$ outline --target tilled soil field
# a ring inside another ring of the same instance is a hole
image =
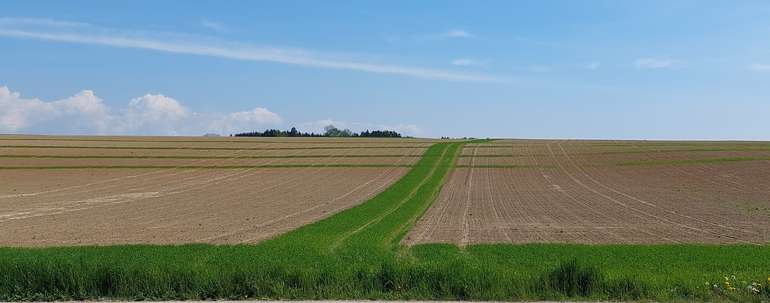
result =
[[[722,243],[755,244],[770,242],[770,144],[761,142],[686,142],[509,140],[466,146],[455,170],[443,188],[438,199],[404,241],[410,244],[437,242],[466,244],[503,242],[508,243]]]
[[[328,140],[324,138],[278,139],[265,140],[246,138],[247,143],[233,142],[241,138],[201,138],[173,139],[166,142],[157,137],[66,137],[59,141],[52,137],[23,137],[0,137],[0,231],[0,245],[31,246],[146,243],[253,243],[315,221],[362,202],[384,189],[405,173],[424,151],[430,141],[372,139]],[[85,151],[84,155],[65,153],[74,149],[40,147],[32,149],[13,147],[18,145],[83,146],[99,146],[95,148],[81,147],[73,150]],[[173,158],[202,145],[213,148],[207,151],[193,150],[199,158]],[[108,147],[124,147],[128,144],[148,158],[132,158],[125,150]],[[258,166],[283,164],[308,165],[287,168]],[[360,147],[397,145],[396,149]],[[312,146],[331,147],[327,150],[303,149]],[[265,145],[275,149],[262,151],[254,148]],[[80,169],[60,169],[69,166],[92,166]],[[141,149],[145,147],[170,147],[175,149]],[[88,156],[106,155],[114,158],[88,158]],[[136,168],[110,168],[110,166],[130,166]],[[344,164],[351,167],[322,166]],[[36,169],[18,169],[19,165]],[[151,158],[164,155],[171,158]],[[243,158],[244,154],[255,158]]]

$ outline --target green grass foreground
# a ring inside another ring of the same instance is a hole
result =
[[[386,190],[364,203],[325,219],[256,245],[192,245],[170,246],[139,245],[94,247],[0,248],[0,300],[167,299],[422,299],[497,300],[584,299],[595,300],[636,299],[649,300],[770,301],[770,246],[727,246],[669,245],[647,246],[615,245],[599,246],[577,245],[476,245],[463,248],[437,244],[406,247],[398,243],[434,200],[455,163],[462,143],[441,143],[432,146],[407,174]]]

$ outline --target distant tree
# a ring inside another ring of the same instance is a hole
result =
[[[353,132],[351,130],[347,129],[341,130],[336,127],[333,125],[327,125],[324,129],[325,131],[324,136],[331,137],[348,137],[353,136]]]
[[[356,133],[348,129],[341,130],[333,125],[324,126],[324,133],[320,134],[309,132],[304,133],[299,131],[294,127],[286,131],[275,129],[267,129],[262,132],[256,131],[232,134],[229,136],[242,137],[380,137],[399,138],[403,136],[395,131],[385,130],[378,130],[372,131],[366,130],[360,133]]]

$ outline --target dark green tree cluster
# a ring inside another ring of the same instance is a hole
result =
[[[299,132],[294,126],[289,130],[268,129],[262,132],[257,131],[251,132],[237,133],[231,136],[240,137],[323,137],[323,134],[318,134],[310,132]]]
[[[389,138],[402,138],[401,134],[397,132],[389,130],[377,130],[371,131],[367,130],[360,133],[355,133],[348,129],[340,129],[332,125],[329,125],[324,128],[324,133],[320,134],[309,132],[300,132],[294,126],[289,130],[268,129],[262,132],[257,131],[251,132],[238,133],[230,136],[241,137],[366,137]]]

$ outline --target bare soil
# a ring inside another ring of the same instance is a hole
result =
[[[437,242],[454,243],[462,245],[477,243],[585,243],[589,244],[640,243],[716,243],[757,244],[770,242],[770,161],[762,160],[701,162],[691,160],[721,158],[767,158],[770,144],[759,142],[687,142],[510,140],[496,142],[494,147],[467,145],[464,155],[485,154],[504,149],[511,157],[462,157],[460,163],[471,167],[456,168],[434,204],[404,240],[410,244]],[[485,164],[533,165],[525,168],[484,168]],[[632,161],[639,165],[618,165]]]
[[[309,167],[303,168],[185,169],[170,168],[158,169],[26,169],[0,170],[0,241],[0,245],[27,246],[127,244],[134,243],[171,244],[182,243],[254,243],[315,221],[362,202],[384,189],[409,170],[405,167],[351,168]],[[338,164],[410,164],[419,158],[405,155],[420,155],[424,150],[419,144],[413,148],[400,148],[402,157],[373,158],[344,158],[351,149],[332,150],[338,157],[310,158],[241,159],[239,151],[229,151],[224,155],[233,155],[231,159],[62,159],[40,158],[0,158],[0,166],[135,165],[214,165],[307,163]],[[146,142],[84,141],[102,146],[129,144],[140,145]],[[91,137],[69,137],[64,143],[54,140],[43,140],[34,144],[64,144],[76,139],[91,139]],[[335,141],[308,144],[347,146],[350,141]],[[152,144],[188,146],[188,142],[152,142]],[[233,142],[196,143],[232,147]],[[70,149],[42,149],[47,155]],[[356,139],[356,145],[371,144],[365,139]],[[289,141],[286,145],[297,146],[303,142]],[[283,146],[279,139],[274,139],[270,144]],[[9,140],[1,140],[0,145],[9,145]],[[312,149],[299,152],[317,152]]]

